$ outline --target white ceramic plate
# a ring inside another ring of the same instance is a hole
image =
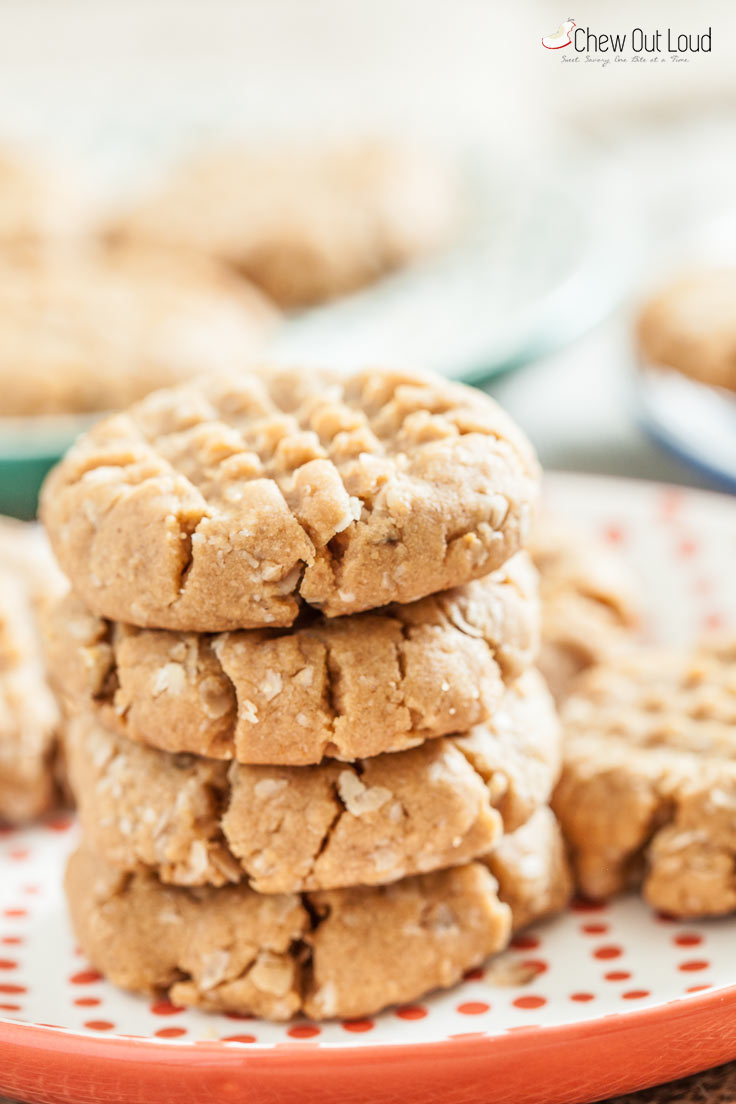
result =
[[[385,279],[367,289],[290,319],[273,351],[279,358],[302,363],[329,364],[343,370],[371,363],[407,364],[471,382],[484,379],[569,342],[605,315],[622,292],[630,269],[633,245],[630,219],[617,226],[602,214],[608,206],[604,196],[615,187],[613,179],[591,164],[578,164],[576,172],[537,163],[475,158],[467,161],[468,209],[465,229],[456,245],[435,259]]]
[[[354,1101],[447,1100],[477,1104],[483,1085],[494,1084],[494,1102],[542,1104],[587,1100],[679,1076],[736,1056],[736,919],[686,924],[658,917],[634,896],[601,907],[579,902],[562,916],[517,938],[512,948],[451,990],[359,1022],[277,1024],[187,1011],[120,992],[93,972],[76,951],[61,895],[61,870],[77,830],[63,817],[26,831],[5,831],[0,837],[0,1090],[35,1100],[98,1102],[112,1092],[116,1101],[201,1101],[246,1095],[253,1104],[280,1099]],[[549,477],[546,496],[553,511],[613,543],[640,577],[646,601],[645,632],[652,637],[685,644],[712,630],[736,629],[736,502],[728,498],[649,484],[576,476]]]

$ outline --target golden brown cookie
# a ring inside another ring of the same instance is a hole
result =
[[[331,617],[414,599],[476,579],[499,567],[525,544],[538,484],[538,466],[525,436],[487,395],[439,377],[374,370],[339,379],[327,373],[267,368],[157,392],[123,414],[106,419],[82,436],[47,479],[42,494],[42,513],[55,551],[75,590],[95,614],[141,626],[201,632],[291,625],[306,604]]]
[[[289,308],[309,305],[349,292],[436,250],[450,239],[456,222],[457,204],[454,183],[445,167],[423,154],[376,140],[326,149],[282,149],[258,151],[238,148],[209,152],[179,167],[160,191],[121,219],[114,236],[196,249],[228,263],[266,291],[275,301]]]
[[[5,247],[19,244],[64,239],[79,233],[85,228],[84,201],[81,190],[76,187],[67,166],[47,162],[30,151],[16,147],[5,147],[0,152],[0,243]]]
[[[505,947],[512,927],[510,909],[498,899],[496,883],[486,868],[478,863],[405,880],[389,887],[336,890],[303,895],[258,895],[244,885],[195,889],[167,887],[149,873],[123,874],[83,847],[72,856],[67,870],[66,887],[76,937],[90,962],[121,987],[145,993],[165,993],[176,1004],[285,1020],[300,1011],[316,1019],[365,1016],[393,1003],[410,1001],[435,988],[451,986],[487,956]]]
[[[0,518],[0,822],[23,823],[48,810],[56,798],[55,759],[61,724],[59,709],[47,681],[37,621],[40,606],[55,597],[64,585],[41,530],[36,526]]]
[[[255,763],[303,765],[317,763],[325,756],[349,761],[413,746],[426,739],[466,729],[487,719],[499,705],[505,685],[530,667],[538,645],[536,575],[525,553],[519,553],[490,576],[404,606],[394,604],[375,612],[334,619],[315,616],[287,631],[248,630],[211,636],[138,629],[93,616],[72,593],[52,608],[44,626],[47,657],[54,685],[70,711],[93,711],[104,724],[135,740],[166,750]]]
[[[553,803],[570,847],[578,884],[585,894],[599,899],[640,884],[649,903],[674,915],[690,917],[726,914],[736,909],[736,643],[722,648],[679,653],[653,649],[632,652],[584,674],[562,713],[566,761]]]
[[[635,585],[625,566],[607,547],[547,516],[536,521],[529,550],[539,574],[539,588],[542,605],[542,638],[539,665],[556,700],[560,702],[566,697],[580,672],[604,660],[619,649],[631,647],[631,635],[637,623],[638,607]]]
[[[640,352],[645,363],[674,369],[698,381],[736,391],[736,269],[715,269],[695,272],[669,283],[645,304],[637,321],[637,336]]]
[[[500,897],[512,910],[514,932],[558,912],[567,905],[572,892],[573,884],[564,841],[557,820],[547,805],[538,808],[526,823],[512,832],[504,834],[492,852],[482,859],[498,882]]]
[[[18,248],[0,253],[0,416],[111,410],[125,406],[158,387],[177,383],[200,372],[239,369],[261,350],[277,316],[258,291],[206,258],[187,258],[151,248],[98,249],[80,246],[73,248]]]
[[[164,881],[182,885],[223,884],[247,879],[258,892],[273,893],[389,883],[410,875],[461,864],[493,848],[503,830],[514,831],[549,799],[560,769],[559,729],[552,703],[539,675],[531,670],[509,689],[493,718],[464,736],[438,738],[413,749],[344,765],[330,760],[313,767],[243,766],[186,755],[176,756],[133,743],[104,729],[94,717],[83,714],[70,720],[66,742],[71,784],[76,796],[86,840],[96,852],[123,869],[153,868]]]

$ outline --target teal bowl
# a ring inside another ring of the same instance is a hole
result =
[[[0,418],[0,513],[26,520],[36,517],[39,490],[46,474],[72,443],[78,434],[94,421],[95,417],[74,415],[50,415],[36,417]]]

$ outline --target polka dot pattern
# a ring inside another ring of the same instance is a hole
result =
[[[521,1009],[539,1009],[547,1003],[546,998],[538,995],[530,994],[517,997],[512,1002],[514,1007]]]
[[[298,1024],[288,1028],[287,1033],[291,1038],[298,1039],[305,1039],[312,1038],[320,1034],[320,1029],[317,1025],[305,1024]]]
[[[736,984],[736,958],[733,954],[736,919],[700,924],[654,913],[636,896],[609,903],[578,899],[564,916],[516,936],[508,950],[493,963],[470,970],[459,986],[372,1017],[314,1024],[304,1020],[274,1025],[246,1015],[211,1015],[177,1007],[167,1000],[135,997],[109,986],[79,952],[69,927],[62,898],[60,872],[77,835],[70,817],[63,815],[25,832],[0,827],[0,1034],[4,1021],[56,1024],[63,1030],[93,1037],[137,1036],[157,1047],[203,1046],[316,1048],[357,1047],[491,1036],[509,1031],[532,1034],[547,1026],[592,1021],[613,1015],[624,1018],[658,1006],[675,1007],[679,1001],[708,1001],[724,986]],[[731,568],[732,548],[723,541],[722,504],[684,491],[675,493],[644,485],[591,484],[574,480],[550,485],[550,504],[594,533],[603,534],[632,562],[643,580],[642,590],[652,605],[644,615],[655,636],[675,642],[698,638],[707,622],[736,628],[736,575]]]
[[[676,935],[673,940],[676,945],[682,947],[688,947],[700,945],[704,939],[700,934],[693,932],[683,932]]]
[[[457,1011],[463,1015],[480,1015],[489,1011],[490,1007],[486,1002],[478,1001],[466,1001],[457,1005]]]
[[[406,1020],[412,1020],[423,1019],[428,1015],[428,1011],[425,1007],[418,1005],[414,1005],[396,1009],[396,1015],[400,1018]]]
[[[157,1016],[166,1016],[175,1015],[183,1011],[183,1008],[175,1005],[166,999],[162,999],[153,1002],[150,1006],[150,1011]]]
[[[605,960],[614,959],[620,957],[623,953],[621,947],[614,945],[604,945],[594,950],[593,954],[595,958]]]
[[[157,1030],[154,1034],[156,1038],[179,1038],[185,1036],[187,1033],[187,1029],[182,1027],[168,1027]]]
[[[78,971],[70,977],[70,983],[74,985],[87,985],[101,980],[102,975],[95,970],[85,970],[83,971]]]

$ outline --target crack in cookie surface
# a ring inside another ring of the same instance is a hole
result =
[[[393,885],[284,895],[259,895],[242,885],[221,888],[184,889],[164,885],[150,872],[123,875],[83,847],[70,860],[66,884],[76,935],[91,962],[117,984],[140,992],[165,992],[174,1003],[287,1020],[298,1011],[315,1018],[366,1016],[389,1004],[411,1001],[429,990],[454,984],[466,970],[507,946],[511,933],[565,906],[571,887],[560,830],[548,808],[541,808],[521,830],[505,837],[495,852],[482,861],[405,879]]]
[[[70,594],[46,619],[47,652],[52,676],[69,709],[97,710],[101,720],[129,737],[169,751],[184,751],[254,763],[312,764],[327,756],[348,761],[417,745],[424,740],[472,727],[494,713],[507,684],[530,666],[537,646],[538,616],[535,575],[524,554],[519,554],[489,577],[415,603],[344,618],[304,617],[292,630],[246,631],[212,636],[137,629],[107,622],[88,613],[80,600]]]
[[[212,1010],[240,1012],[284,1021],[299,1012],[314,1018],[367,1015],[389,1004],[412,1000],[429,990],[454,984],[464,972],[507,944],[511,927],[511,910],[498,897],[496,883],[487,869],[479,863],[410,879],[393,886],[297,895],[259,895],[242,886],[193,890],[164,886],[152,874],[133,874],[122,892],[110,892],[121,876],[83,847],[69,861],[66,884],[76,934],[89,960],[119,986],[148,993],[165,992],[173,1002]]]
[[[174,756],[133,743],[104,729],[93,716],[81,715],[69,721],[67,743],[70,776],[86,837],[98,853],[128,869],[155,868],[166,882],[189,885],[246,880],[259,892],[274,893],[362,884],[384,884],[412,874],[459,864],[491,850],[503,831],[519,828],[549,799],[560,765],[559,729],[550,699],[537,673],[531,670],[510,688],[493,719],[464,736],[441,737],[412,749],[345,764],[328,760],[313,767],[248,766],[192,756]]]
[[[47,481],[42,509],[57,555],[79,594],[95,613],[143,626],[203,631],[292,624],[304,602],[334,616],[417,598],[468,581],[497,568],[525,543],[539,475],[531,449],[520,431],[487,396],[437,378],[375,371],[340,381],[330,375],[272,370],[249,371],[235,379],[216,379],[156,393],[126,413],[107,419],[81,438]]]

